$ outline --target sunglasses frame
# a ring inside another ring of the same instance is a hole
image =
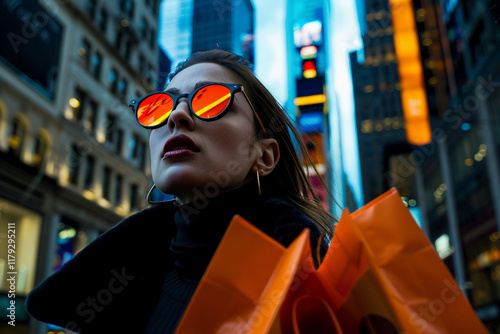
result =
[[[156,125],[150,126],[146,126],[140,123],[137,116],[137,108],[144,100],[153,95],[162,94],[170,96],[173,100],[172,110],[171,113],[175,110],[179,102],[179,99],[188,97],[188,105],[190,112],[198,118],[204,121],[214,121],[223,117],[228,111],[232,105],[236,93],[241,92],[250,106],[267,139],[268,136],[262,121],[256,111],[246,93],[245,93],[243,85],[239,84],[233,84],[214,82],[210,82],[200,87],[188,94],[175,95],[164,91],[159,91],[148,94],[139,98],[130,100],[129,106],[134,113],[136,121],[143,127],[147,129],[154,129],[159,128],[165,125],[170,117],[170,115],[163,121]],[[202,89],[212,85],[217,85],[227,87],[230,91],[230,99],[225,109],[214,117],[208,118],[201,117],[195,113],[192,107],[192,101],[195,95]]]

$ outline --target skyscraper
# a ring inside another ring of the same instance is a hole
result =
[[[405,157],[397,156],[392,169],[387,170],[394,186],[401,190],[400,183],[411,178],[410,188],[421,213],[423,227],[434,247],[454,275],[457,282],[465,292],[480,318],[491,332],[497,332],[499,327],[500,277],[497,273],[500,256],[500,203],[499,142],[500,60],[498,56],[500,42],[500,28],[497,18],[489,8],[494,2],[426,0],[412,0],[411,4],[413,12],[407,19],[414,21],[417,30],[427,102],[432,124],[432,139],[427,145],[409,146],[401,138],[401,144],[408,153]],[[369,82],[375,78],[382,78],[383,70],[363,76],[367,68],[366,60],[373,62],[369,50],[374,43],[370,39],[366,45],[365,62],[357,65],[356,57],[352,55],[354,81],[359,80],[356,99],[358,117],[365,117],[373,110],[369,105],[384,95],[380,91],[378,96],[367,97],[377,87]],[[363,118],[359,121],[360,135],[360,150],[365,180],[380,178],[380,171],[373,173],[373,163],[363,163],[371,154],[367,140],[362,143],[363,137],[374,132],[370,122]],[[373,18],[381,19],[385,14],[380,12],[380,1],[366,1],[366,17],[367,35],[383,35],[380,21],[371,29]],[[378,142],[372,146],[383,152],[387,151],[387,144],[377,134],[371,138]],[[392,107],[389,99],[382,105],[385,110]]]
[[[253,45],[254,31],[254,9],[251,0],[167,0],[162,5],[162,21],[160,29],[162,30],[160,42],[172,58],[174,64],[185,58],[190,54],[195,52],[216,49],[228,50],[243,56],[252,62],[254,57]]]
[[[362,57],[355,52],[351,54],[351,65],[354,89],[357,128],[363,189],[363,201],[367,203],[393,186],[397,186],[402,196],[406,197],[410,200],[415,198],[413,183],[415,178],[408,158],[412,148],[406,143],[397,61],[395,54],[391,14],[388,2],[373,1],[367,0],[365,4],[365,30],[363,34],[364,50]],[[400,165],[409,165],[408,170],[397,170]],[[358,63],[358,58],[363,59],[362,63]]]
[[[500,116],[500,57],[500,26],[490,7],[496,2],[450,1],[419,0],[417,4],[425,15],[425,23],[433,11],[438,13],[436,23],[440,33],[440,39],[434,39],[432,34],[426,42],[429,48],[438,43],[442,46],[444,58],[444,79],[436,75],[428,78],[431,83],[445,82],[447,97],[437,93],[437,102],[444,103],[444,108],[438,108],[439,112],[434,123],[434,139],[432,145],[422,148],[419,155],[421,161],[422,185],[426,200],[423,216],[428,220],[429,236],[463,288],[480,318],[492,334],[500,329],[500,292],[500,278],[497,274],[500,243],[500,170],[499,166]]]

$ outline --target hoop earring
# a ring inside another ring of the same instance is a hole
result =
[[[260,197],[261,195],[261,188],[260,183],[259,172],[257,169],[256,173],[257,181],[258,189],[258,193]]]
[[[164,201],[152,201],[151,198],[153,192],[156,187],[156,184],[153,184],[153,185],[149,191],[146,198],[148,203],[152,205],[157,204],[165,203],[175,201],[175,199]]]

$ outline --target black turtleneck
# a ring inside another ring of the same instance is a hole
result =
[[[174,221],[177,228],[177,233],[171,241],[170,249],[173,255],[175,268],[184,279],[196,282],[200,280],[229,224],[232,218],[236,214],[248,216],[252,209],[261,206],[263,198],[258,195],[255,183],[251,183],[211,199],[207,199],[184,205],[177,205],[177,210],[174,216]]]
[[[177,232],[171,243],[170,248],[174,263],[174,269],[168,272],[164,280],[159,301],[151,317],[147,327],[144,333],[173,333],[193,294],[228,226],[233,216],[238,214],[287,247],[306,226],[312,230],[312,239],[317,240],[319,232],[315,227],[303,214],[283,200],[272,197],[270,189],[264,189],[262,197],[258,195],[256,184],[250,183],[227,193],[222,194],[212,199],[179,206],[174,216]]]
[[[254,182],[213,198],[199,199],[192,203],[184,205],[173,204],[177,207],[174,217],[174,221],[177,228],[176,234],[172,239],[170,245],[171,254],[174,265],[174,269],[168,272],[164,280],[159,301],[151,317],[147,327],[144,333],[173,333],[198,284],[226,230],[232,218],[236,214],[246,217],[252,216],[251,210],[262,206],[263,197],[258,195],[257,188]]]

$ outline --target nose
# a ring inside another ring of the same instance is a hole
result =
[[[189,108],[187,96],[185,97],[180,97],[176,102],[166,124],[172,133],[176,127],[183,127],[191,131],[194,127],[194,121]]]

